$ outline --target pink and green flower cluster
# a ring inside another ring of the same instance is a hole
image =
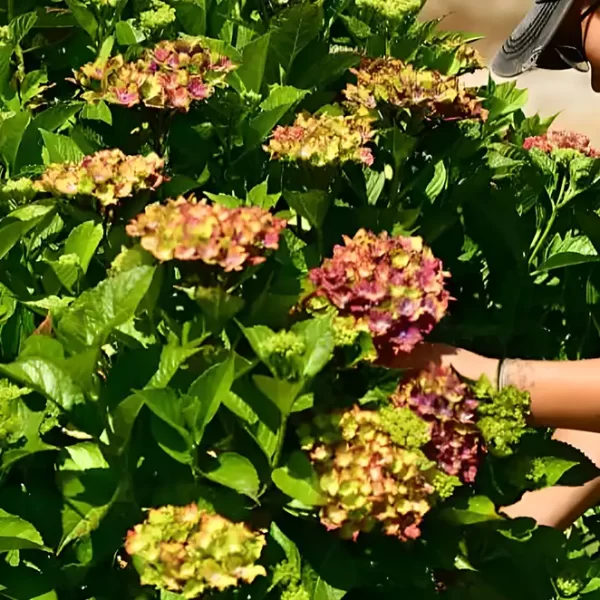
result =
[[[228,208],[217,204],[209,205],[206,200],[199,201],[192,195],[188,198],[180,197],[163,205],[157,203],[150,205],[127,226],[128,235],[141,238],[141,246],[161,261],[175,260],[190,261],[201,261],[209,265],[217,265],[227,271],[238,271],[249,265],[255,265],[265,261],[265,251],[278,249],[280,232],[286,227],[286,221],[276,217],[259,207]]]
[[[433,367],[400,385],[391,398],[392,403],[399,408],[408,407],[430,426],[430,439],[423,448],[426,455],[446,474],[459,477],[463,483],[472,483],[475,479],[484,451],[483,439],[477,425],[479,402],[474,396],[468,385],[462,382],[452,370],[440,367]]]
[[[164,160],[154,153],[145,156],[139,155],[126,155],[118,148],[99,151],[83,158],[79,163],[68,162],[49,165],[43,175],[34,185],[36,190],[59,196],[89,195],[97,199],[103,207],[116,204],[122,199],[128,197],[141,190],[157,188],[166,178],[163,174]]]
[[[339,316],[354,320],[354,330],[370,333],[380,358],[386,359],[403,352],[410,352],[446,313],[450,294],[445,290],[444,283],[448,274],[443,271],[442,264],[419,237],[391,237],[385,232],[378,236],[361,228],[353,238],[344,237],[344,245],[335,246],[332,258],[326,259],[320,267],[312,270],[309,274],[311,288],[304,302],[307,309],[312,313],[333,310]]]
[[[271,138],[265,148],[273,160],[304,161],[320,167],[325,165],[348,162],[355,162],[371,166],[374,160],[372,150],[367,145],[375,135],[372,125],[372,120],[367,111],[361,110],[352,115],[333,115],[325,113],[314,115],[304,112],[298,114],[292,126],[278,126],[273,132]]]
[[[457,77],[445,76],[434,70],[418,70],[413,66],[393,58],[383,57],[381,58],[364,58],[358,68],[350,69],[357,79],[357,84],[349,84],[344,92],[347,101],[350,106],[359,106],[371,109],[383,104],[412,110],[424,118],[448,120],[463,119],[476,119],[485,120],[488,112],[483,108],[481,99],[471,90],[463,86]]]
[[[573,150],[591,158],[600,158],[600,151],[592,147],[590,138],[582,134],[570,131],[562,130],[551,131],[541,136],[534,136],[526,138],[523,144],[523,149],[528,150],[537,149],[543,152],[548,153],[558,150]]]
[[[244,523],[234,523],[217,514],[211,514],[201,509],[195,503],[187,506],[166,506],[150,510],[146,521],[128,532],[125,548],[140,573],[142,584],[179,594],[185,598],[196,598],[213,590],[221,591],[245,582],[250,584],[256,577],[267,575],[264,567],[256,564],[266,542],[263,534],[252,532]]]
[[[121,54],[107,60],[101,59],[85,65],[75,73],[75,81],[87,90],[82,97],[87,101],[92,103],[101,100],[130,107],[140,104],[157,108],[169,108],[187,112],[193,102],[205,100],[211,96],[217,87],[223,86],[226,75],[236,67],[229,58],[216,54],[205,47],[196,38],[187,38],[174,41],[162,41],[152,49],[147,49],[140,59],[135,62],[126,62]]]
[[[423,457],[421,453],[403,448],[394,443],[382,424],[380,413],[376,411],[362,410],[357,406],[344,412],[317,415],[311,424],[302,426],[299,431],[303,450],[307,452],[318,476],[322,492],[327,499],[320,512],[321,523],[329,530],[338,530],[343,538],[355,540],[361,532],[370,532],[380,527],[385,534],[405,541],[420,537],[420,523],[431,506],[430,498],[435,492],[434,486],[429,482],[422,469]]]

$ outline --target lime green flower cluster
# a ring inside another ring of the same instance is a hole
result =
[[[435,489],[423,471],[425,457],[418,451],[412,451],[395,444],[383,425],[380,412],[363,410],[356,406],[344,412],[317,415],[311,425],[302,426],[299,431],[302,447],[308,454],[319,477],[321,489],[327,500],[320,513],[321,522],[329,530],[338,530],[343,538],[355,540],[361,532],[371,532],[379,525],[385,534],[403,540],[417,539],[420,535],[420,524],[424,516],[429,510]]]
[[[275,217],[267,211],[257,206],[250,207],[228,208],[218,204],[209,205],[205,199],[200,202],[192,195],[188,198],[180,197],[175,200],[169,200],[166,205],[151,204],[127,226],[127,234],[132,237],[140,237],[142,247],[161,261],[174,260],[199,260],[207,264],[220,266],[227,272],[240,270],[245,266],[258,264],[265,261],[264,251],[278,248],[280,231],[287,225],[286,221]]]
[[[513,386],[507,386],[500,390],[495,390],[486,378],[482,378],[474,388],[475,395],[479,400],[477,425],[482,434],[489,452],[497,456],[504,457],[512,454],[516,445],[528,429],[527,420],[531,411],[530,406],[531,402],[529,392],[520,390]]]
[[[170,108],[184,112],[188,111],[193,102],[204,101],[210,97],[218,87],[225,85],[225,78],[235,67],[230,59],[207,49],[198,38],[186,38],[173,41],[161,41],[154,48],[146,50],[141,58],[135,62],[126,62],[121,54],[107,60],[101,59],[85,65],[75,72],[75,82],[88,91],[82,94],[83,99],[91,103],[101,100],[130,107],[140,104],[156,108]]]
[[[301,579],[301,574],[299,566],[287,560],[285,560],[275,566],[273,573],[273,583],[281,589],[280,600],[310,600],[310,595],[303,585]]]
[[[414,15],[420,11],[426,0],[356,0],[356,6],[362,9],[372,11],[383,19],[391,21],[400,21],[410,15]]]
[[[184,507],[168,506],[150,510],[146,522],[137,525],[128,533],[125,548],[128,554],[132,557],[141,577],[141,583],[180,594],[185,598],[196,598],[212,590],[221,591],[244,582],[251,583],[256,577],[267,575],[264,567],[256,564],[266,542],[263,534],[253,532],[244,523],[234,523],[216,514],[211,514],[201,509],[195,503]]]
[[[124,198],[131,196],[138,191],[147,189],[154,190],[166,179],[163,174],[164,160],[153,152],[146,156],[138,155],[127,156],[119,149],[100,150],[92,155],[86,156],[79,163],[69,162],[49,165],[40,180],[36,181],[34,186],[37,191],[50,193],[56,196],[90,195],[97,199],[102,207],[114,205]]]
[[[482,100],[471,90],[463,86],[457,77],[445,76],[434,70],[418,70],[413,66],[394,58],[384,57],[380,58],[364,58],[358,68],[350,69],[357,78],[357,83],[348,85],[344,92],[348,105],[352,107],[365,107],[371,110],[381,104],[385,104],[400,108],[409,109],[424,118],[448,120],[463,119],[475,119],[486,120],[488,112],[482,107]]]
[[[356,162],[371,166],[374,161],[372,150],[367,145],[376,134],[371,126],[373,119],[366,110],[358,110],[354,115],[333,115],[325,113],[314,115],[304,112],[298,114],[292,126],[278,126],[273,132],[268,144],[263,148],[268,152],[273,160],[296,161],[304,161],[319,167],[335,163]]]
[[[25,414],[21,406],[20,398],[27,393],[28,390],[12,385],[7,379],[0,379],[0,451],[17,442],[21,439],[24,434],[25,420]]]
[[[294,378],[301,370],[301,358],[306,350],[306,345],[304,339],[292,331],[283,330],[267,338],[261,345],[261,353],[265,356],[268,363],[277,373],[281,379]]]
[[[462,71],[473,71],[486,68],[486,64],[484,59],[480,52],[471,44],[465,42],[462,36],[458,35],[449,35],[439,42],[439,49],[454,53],[455,58],[461,63]]]
[[[30,178],[20,178],[4,181],[0,186],[0,205],[4,204],[11,210],[32,200],[36,194],[34,183]]]
[[[141,12],[138,17],[140,26],[141,28],[152,32],[162,30],[168,26],[176,20],[176,12],[174,8],[161,0],[150,0],[150,8]]]

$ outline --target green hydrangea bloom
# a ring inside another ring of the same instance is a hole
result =
[[[530,413],[530,393],[522,391],[513,386],[508,386],[499,391],[494,390],[487,379],[482,379],[474,389],[476,396],[481,399],[487,397],[488,401],[481,402],[478,409],[479,417],[477,424],[484,438],[488,450],[496,456],[503,457],[511,455],[514,447],[520,440],[527,430],[527,418]]]
[[[19,441],[24,436],[25,418],[25,414],[20,398],[27,393],[26,389],[17,387],[5,379],[0,379],[0,450],[5,449],[9,446]]]
[[[2,183],[0,187],[0,204],[5,204],[11,209],[31,201],[35,197],[36,193],[33,181],[28,178],[21,178],[13,180],[9,180]]]
[[[449,475],[435,468],[430,479],[431,483],[435,489],[440,500],[444,500],[452,496],[457,487],[460,487],[462,484],[458,477],[453,475]]]
[[[160,0],[151,0],[149,9],[140,13],[139,18],[139,23],[142,28],[153,32],[162,30],[175,21],[176,17],[176,12],[174,8],[168,4]]]
[[[283,330],[266,339],[261,346],[261,351],[269,364],[277,373],[278,377],[283,378],[293,378],[297,376],[300,366],[299,359],[304,353],[306,349],[304,340],[294,332]]]
[[[378,15],[387,20],[394,21],[401,21],[406,17],[418,13],[424,5],[424,0],[356,0],[357,7],[373,11]]]
[[[380,409],[381,423],[382,428],[389,434],[393,442],[405,448],[414,449],[420,448],[431,440],[431,436],[430,429],[426,421],[423,420],[408,407],[400,408],[396,408],[392,406],[387,406]]]

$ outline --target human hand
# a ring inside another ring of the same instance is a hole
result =
[[[427,368],[431,365],[447,367],[452,367],[462,376],[469,379],[476,380],[485,375],[492,384],[496,383],[499,360],[491,359],[463,349],[444,344],[428,343],[421,343],[410,353],[402,354],[394,357],[385,365],[394,368],[418,371]]]

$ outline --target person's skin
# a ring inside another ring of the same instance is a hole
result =
[[[600,358],[581,361],[542,361],[510,360],[505,363],[504,383],[531,392],[531,425],[558,428],[554,437],[579,449],[600,467]],[[567,528],[589,508],[600,501],[600,478],[579,487],[555,487],[525,494],[518,503],[502,511],[512,518],[525,516],[534,518],[540,524],[560,528]],[[485,374],[492,384],[497,382],[499,363],[498,359],[487,358],[466,350],[446,345],[423,343],[410,354],[395,359],[390,366],[417,371],[434,364],[454,368],[461,376],[475,381]]]
[[[560,44],[582,49],[591,66],[591,81],[593,90],[600,93],[600,7],[582,21],[581,16],[588,7],[597,5],[593,0],[576,0],[570,13],[563,23],[551,45]]]

